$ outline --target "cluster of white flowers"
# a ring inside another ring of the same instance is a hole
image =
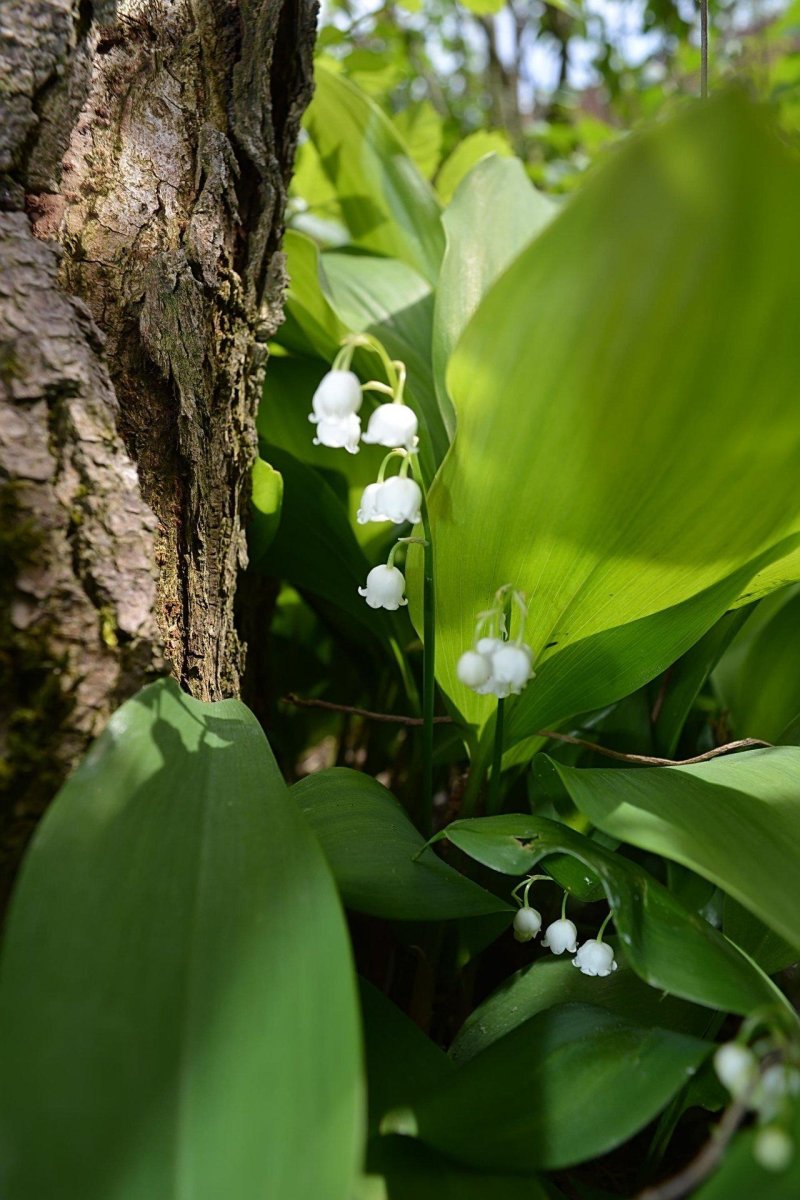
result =
[[[500,699],[519,694],[534,675],[532,650],[522,639],[527,610],[523,595],[509,585],[505,585],[496,592],[494,607],[479,615],[472,649],[465,651],[458,660],[456,672],[459,681],[480,695],[492,694]],[[508,599],[518,608],[520,627],[517,638],[513,641],[507,639],[505,608]],[[483,632],[488,626],[491,632],[487,635]]]
[[[595,939],[590,939],[578,946],[578,931],[576,925],[565,916],[567,897],[565,892],[562,906],[562,916],[547,926],[541,944],[557,956],[565,952],[576,955],[571,961],[584,975],[606,977],[617,969],[613,948],[601,939],[609,916]],[[520,906],[514,918],[513,929],[515,940],[525,943],[535,939],[542,927],[542,915],[528,903],[528,895],[532,884],[538,880],[554,882],[549,876],[530,876],[517,885],[512,894]],[[515,893],[524,888],[522,900]]]
[[[357,515],[359,524],[371,522],[416,523],[421,520],[422,492],[418,483],[407,475],[419,442],[417,414],[402,400],[406,375],[405,364],[390,359],[381,343],[370,335],[360,334],[348,338],[314,393],[309,421],[317,427],[313,444],[357,453],[361,442],[386,447],[390,450],[380,469],[377,481],[365,488]],[[368,574],[365,586],[357,590],[371,608],[394,611],[406,604],[404,575],[393,563],[398,546],[419,538],[403,538],[394,546],[387,562],[374,567]],[[360,347],[376,353],[384,366],[388,383],[372,380],[362,385],[350,367],[355,350]],[[363,434],[359,415],[364,392],[375,391],[392,398],[374,409]],[[397,454],[404,458],[399,474],[386,480],[385,473],[388,462]]]
[[[314,394],[309,419],[317,428],[313,443],[331,448],[343,448],[354,454],[358,452],[360,442],[393,448],[399,446],[411,452],[416,446],[418,425],[416,413],[401,400],[406,376],[404,364],[391,360],[380,343],[368,335],[358,335],[347,339],[335,359],[331,369],[321,380]],[[359,346],[374,351],[383,361],[390,383],[385,384],[373,379],[363,385],[350,367],[354,352]],[[363,394],[368,391],[375,391],[392,396],[391,402],[380,404],[370,415],[366,431],[362,432],[360,415]]]
[[[791,1123],[793,1105],[800,1100],[800,1068],[786,1061],[769,1061],[774,1049],[768,1040],[755,1048],[751,1048],[739,1040],[721,1044],[716,1050],[713,1061],[718,1078],[734,1099],[756,1113],[759,1127],[753,1146],[754,1157],[764,1169],[777,1172],[785,1170],[793,1160],[795,1149],[793,1139],[787,1128]],[[762,1067],[762,1059],[768,1063]]]

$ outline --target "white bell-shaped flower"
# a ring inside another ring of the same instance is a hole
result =
[[[777,1173],[785,1171],[791,1165],[795,1152],[795,1147],[791,1135],[783,1128],[776,1125],[766,1127],[759,1130],[753,1143],[753,1155],[756,1161],[764,1170]]]
[[[500,638],[492,637],[482,637],[476,642],[475,652],[483,657],[488,667],[488,673],[482,684],[474,685],[473,689],[478,695],[496,694],[497,683],[493,671],[493,656],[495,651],[503,647],[505,643]]]
[[[379,501],[383,484],[378,482],[367,485],[363,493],[360,506],[357,513],[357,520],[359,524],[363,524],[375,521],[385,521],[389,519],[381,509]]]
[[[393,611],[407,604],[407,600],[403,596],[405,581],[403,574],[398,568],[386,564],[382,564],[373,568],[368,574],[365,587],[358,589],[358,594],[365,598],[368,605],[374,609],[383,608]]]
[[[370,444],[377,444],[391,448],[403,447],[409,451],[413,450],[417,442],[418,421],[415,413],[407,405],[390,402],[378,406],[370,416],[367,429],[363,436],[363,442]]]
[[[504,689],[504,695],[519,694],[532,676],[531,660],[529,655],[523,647],[512,644],[504,644],[492,654],[492,673],[499,689]]]
[[[414,480],[400,476],[394,476],[383,482],[377,501],[381,510],[385,514],[387,519],[397,524],[408,522],[415,524],[421,520],[421,511],[422,495],[420,487]]]
[[[768,1122],[780,1114],[787,1101],[800,1095],[800,1073],[795,1067],[782,1063],[773,1063],[764,1070],[753,1094],[753,1106],[758,1109],[762,1121]]]
[[[567,918],[562,918],[551,923],[547,928],[541,945],[550,949],[553,954],[559,955],[566,951],[573,954],[577,951],[577,929],[574,923]]]
[[[513,927],[515,939],[520,942],[527,942],[535,938],[542,926],[542,918],[540,913],[535,909],[526,905],[520,908],[514,918]]]
[[[475,650],[468,650],[461,655],[456,666],[456,674],[460,682],[473,689],[477,690],[489,680],[491,675],[491,664],[489,658]]]
[[[330,370],[321,380],[314,394],[312,401],[313,412],[308,419],[315,423],[324,420],[332,419],[336,420],[346,418],[359,412],[362,401],[362,391],[358,377],[350,370]]]
[[[739,1099],[752,1090],[759,1078],[759,1069],[757,1060],[753,1052],[746,1047],[735,1042],[728,1042],[719,1046],[714,1054],[713,1063],[717,1076],[722,1084],[735,1099]]]
[[[357,453],[361,434],[361,427],[360,418],[354,414],[341,418],[331,418],[319,419],[316,431],[317,435],[313,440],[313,445],[322,445],[331,448],[344,448],[351,453]]]
[[[579,968],[582,973],[588,976],[606,977],[616,970],[618,965],[615,960],[613,948],[606,943],[591,939],[581,945],[572,961],[573,965]]]

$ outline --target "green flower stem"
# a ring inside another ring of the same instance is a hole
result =
[[[498,699],[496,712],[492,761],[486,807],[487,815],[496,815],[499,811],[501,802],[500,787],[500,780],[502,768],[504,725],[504,711],[505,703],[504,699]]]
[[[423,740],[422,752],[423,756],[422,818],[424,823],[423,832],[430,833],[433,809],[433,751],[435,688],[435,610],[433,546],[427,508],[427,501],[423,494],[421,514],[425,539],[423,550]]]
[[[598,943],[602,943],[605,930],[613,915],[613,910],[610,910],[603,922],[598,933],[596,940]]]
[[[562,920],[566,919],[566,909],[568,897],[568,893],[565,891],[563,896],[561,910],[561,918]]]

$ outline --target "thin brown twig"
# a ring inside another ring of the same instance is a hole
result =
[[[756,748],[771,748],[773,744],[759,739],[747,738],[725,744],[696,756],[680,760],[674,760],[653,756],[624,753],[610,749],[589,741],[553,731],[544,730],[535,735],[557,740],[589,749],[601,755],[620,761],[655,766],[666,766],[689,765],[704,762],[736,750]]]
[[[424,719],[400,714],[379,713],[354,706],[344,705],[313,698],[302,698],[293,693],[289,693],[283,697],[283,701],[296,707],[321,709],[346,714],[384,723],[392,723],[407,726],[422,726]],[[433,720],[435,724],[452,724],[452,718],[445,716],[434,716]]]
[[[717,1167],[728,1145],[745,1118],[748,1109],[746,1098],[734,1102],[726,1109],[708,1140],[693,1159],[678,1173],[658,1184],[647,1187],[637,1195],[636,1200],[678,1200],[694,1192]]]
[[[737,750],[756,748],[771,748],[773,744],[759,739],[747,738],[725,744],[696,756],[681,760],[675,760],[653,756],[626,753],[610,749],[596,743],[552,730],[542,730],[533,736],[555,740],[588,749],[600,755],[619,761],[651,766],[666,766],[689,765],[704,762]],[[300,708],[315,708],[360,717],[367,720],[419,727],[424,719],[400,714],[380,713],[354,706],[345,705],[314,698],[303,698],[289,692],[283,698],[284,702]],[[448,716],[436,716],[433,722],[437,724],[452,724],[453,720]]]

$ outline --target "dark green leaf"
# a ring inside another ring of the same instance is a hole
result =
[[[348,1200],[357,1165],[362,1096],[357,1002],[345,924],[324,857],[293,805],[257,721],[238,701],[202,705],[164,680],[142,691],[118,711],[48,811],[26,859],[9,916],[0,987],[2,1088],[3,1191],[17,1200],[217,1200],[221,1197]]]
[[[568,1004],[541,1012],[495,1042],[441,1082],[415,1105],[413,1114],[397,1114],[397,1132],[415,1130],[421,1141],[473,1167],[508,1170],[557,1169],[590,1159],[622,1143],[655,1116],[698,1067],[712,1047],[708,1043],[670,1031],[639,1027],[611,1013],[584,1004]],[[384,1130],[393,1131],[392,1114],[384,1122]]]
[[[455,871],[428,849],[415,860],[425,843],[393,795],[372,777],[344,768],[336,768],[309,775],[290,790],[322,845],[346,905],[359,911],[396,920],[435,920],[512,911],[510,906]]]

